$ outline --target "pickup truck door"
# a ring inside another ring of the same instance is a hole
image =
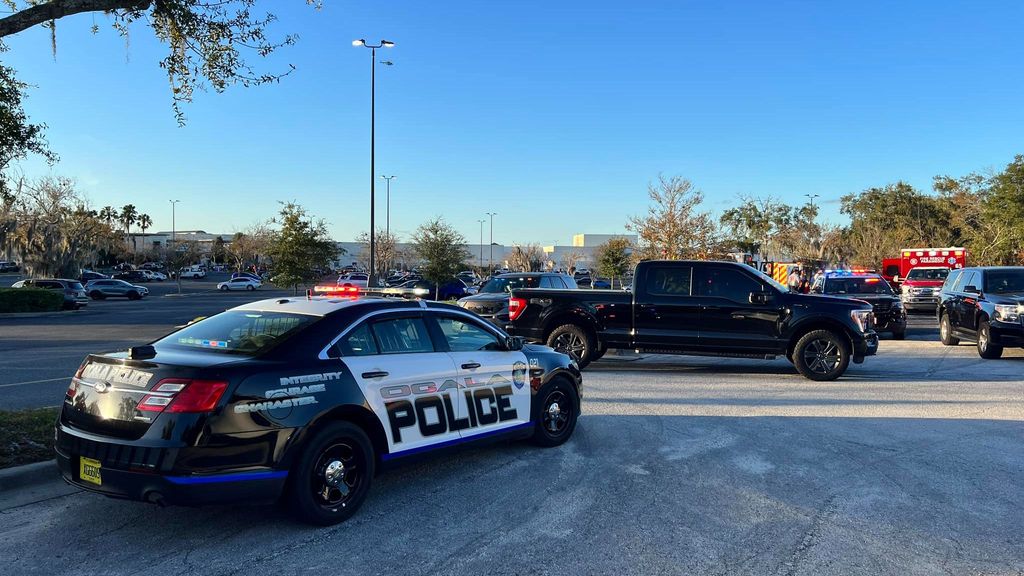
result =
[[[701,266],[696,272],[695,292],[699,297],[701,307],[699,344],[701,349],[711,351],[718,349],[734,352],[776,353],[780,345],[779,331],[780,319],[785,310],[774,297],[764,304],[754,304],[749,301],[751,293],[765,291],[776,294],[775,288],[765,286],[760,280],[734,266]]]
[[[642,276],[637,278],[634,300],[634,346],[641,349],[674,351],[693,350],[698,346],[700,311],[700,299],[692,294],[693,266],[682,263],[660,263],[648,265]]]

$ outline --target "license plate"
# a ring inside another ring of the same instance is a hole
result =
[[[92,483],[96,485],[102,485],[101,470],[101,463],[100,461],[84,457],[80,457],[80,480]]]

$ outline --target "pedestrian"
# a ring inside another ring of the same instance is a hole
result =
[[[795,266],[794,266],[791,271],[787,281],[788,286],[791,291],[797,291],[800,286],[800,268]]]

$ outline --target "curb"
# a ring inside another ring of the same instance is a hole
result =
[[[35,312],[23,313],[0,313],[0,319],[39,318],[53,318],[64,317],[71,314],[82,314],[87,315],[97,313],[97,311],[89,310],[68,310],[64,311]]]
[[[10,468],[0,469],[0,492],[7,492],[30,485],[37,485],[41,483],[62,479],[55,460],[50,460]]]

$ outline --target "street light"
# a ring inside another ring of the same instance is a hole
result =
[[[479,264],[482,269],[483,267],[483,225],[486,221],[485,219],[481,219],[477,221],[480,225],[480,237],[479,250],[480,254],[479,259]]]
[[[386,211],[386,232],[390,240],[390,188],[391,180],[397,176],[392,175],[390,176],[382,175],[381,178],[387,180]]]
[[[366,43],[365,39],[357,39],[352,42],[352,46],[371,48],[371,164],[370,171],[371,175],[370,222],[370,267],[368,281],[368,286],[376,286],[375,269],[375,167],[375,66],[376,62],[375,51],[379,48],[390,48],[394,46],[394,42],[383,40],[377,45],[371,45]]]
[[[490,244],[489,249],[490,253],[489,258],[489,273],[493,275],[493,222],[494,216],[498,214],[493,212],[489,212],[485,213],[490,217]]]
[[[176,199],[174,200],[169,200],[172,206],[172,244],[176,243],[176,216],[175,212],[176,204],[181,201]]]
[[[820,196],[818,195],[820,194],[811,194],[809,193],[804,195],[809,198],[809,201],[812,207],[814,206],[814,199]]]

